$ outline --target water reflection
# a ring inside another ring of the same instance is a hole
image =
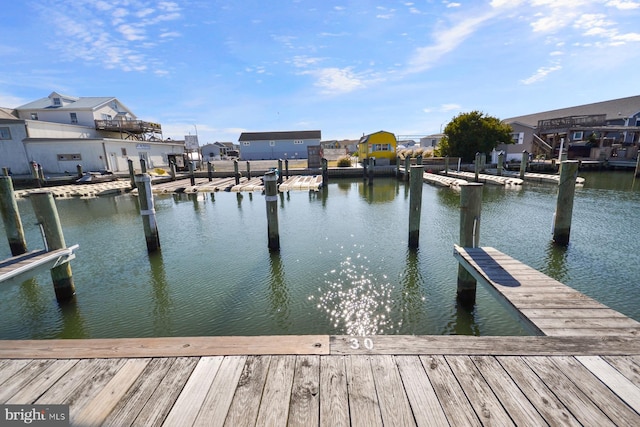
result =
[[[414,331],[419,330],[425,318],[424,307],[425,298],[422,292],[423,279],[421,270],[419,264],[419,250],[407,250],[406,255],[406,265],[400,281],[402,291],[401,298],[401,305],[402,317],[397,326],[399,330],[403,325],[414,334]]]
[[[270,252],[270,259],[269,296],[269,300],[271,307],[271,313],[279,328],[284,331],[288,331],[291,325],[291,321],[289,317],[290,313],[290,297],[285,278],[284,267],[283,269],[281,257],[279,253]]]
[[[73,338],[75,339],[90,338],[90,335],[85,326],[85,321],[80,312],[78,304],[74,302],[74,303],[67,304],[60,306],[60,313],[62,320],[62,330],[57,334],[57,338]]]
[[[375,275],[371,270],[368,258],[358,252],[353,257],[349,256],[340,263],[339,268],[332,270],[324,275],[324,289],[319,289],[318,303],[317,307],[328,315],[334,328],[342,333],[353,336],[367,336],[386,333],[394,330],[390,315],[393,304],[392,295],[393,287],[385,274]]]
[[[563,246],[559,246],[550,241],[545,252],[544,265],[542,269],[542,272],[551,277],[561,282],[565,283],[568,276],[567,259],[567,254],[568,248]]]
[[[395,180],[387,179],[380,179],[377,181],[374,180],[373,186],[366,183],[360,183],[358,186],[360,196],[370,204],[392,202],[396,196],[396,187],[397,185]]]
[[[468,308],[456,301],[454,317],[449,321],[443,331],[443,334],[464,335],[469,335],[480,336],[480,330],[475,319],[475,306],[472,308]]]
[[[152,298],[154,304],[153,309],[153,328],[155,336],[165,336],[167,332],[172,330],[171,325],[171,307],[172,303],[170,298],[162,253],[156,252],[149,255],[149,262],[151,270]]]

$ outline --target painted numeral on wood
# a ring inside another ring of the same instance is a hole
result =
[[[364,338],[363,343],[365,349],[369,350],[373,350],[374,346],[372,339],[368,338]],[[351,349],[357,350],[361,348],[360,341],[356,338],[352,338],[350,339],[351,345],[350,344]]]

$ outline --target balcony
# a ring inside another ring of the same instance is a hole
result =
[[[122,139],[149,140],[162,140],[162,130],[160,124],[151,122],[136,120],[95,120],[95,129],[100,131],[119,132]]]

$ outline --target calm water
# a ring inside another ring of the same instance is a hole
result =
[[[360,180],[335,180],[321,193],[295,192],[282,195],[279,202],[280,254],[270,254],[267,248],[266,215],[264,195],[225,193],[155,197],[162,251],[157,255],[148,256],[136,199],[128,195],[86,200],[57,200],[67,244],[81,244],[72,265],[77,294],[77,303],[61,307],[57,304],[48,272],[24,283],[3,284],[0,288],[0,339],[293,334],[442,334],[519,335],[528,333],[480,286],[476,306],[471,313],[457,307],[455,300],[457,264],[452,255],[453,244],[458,242],[459,193],[424,184],[419,251],[407,250],[409,187],[392,179],[378,179],[371,189]],[[587,180],[586,186],[577,188],[570,247],[562,249],[551,244],[552,215],[555,208],[556,186],[545,184],[528,184],[519,190],[485,186],[480,239],[482,246],[492,246],[640,321],[640,241],[637,224],[640,207],[640,185],[629,172],[620,173],[581,173]],[[30,250],[43,247],[29,200],[18,202]],[[0,260],[10,256],[3,226],[0,232]]]

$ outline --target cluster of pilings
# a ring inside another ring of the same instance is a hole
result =
[[[5,170],[3,176],[0,176],[0,210],[11,252],[14,257],[27,253],[27,245],[21,219],[16,201],[12,179]],[[42,232],[47,251],[67,248],[54,198],[52,193],[48,191],[31,192],[29,196],[37,220]],[[75,295],[75,289],[70,262],[65,262],[51,269],[51,275],[57,300],[62,303],[72,300]]]

